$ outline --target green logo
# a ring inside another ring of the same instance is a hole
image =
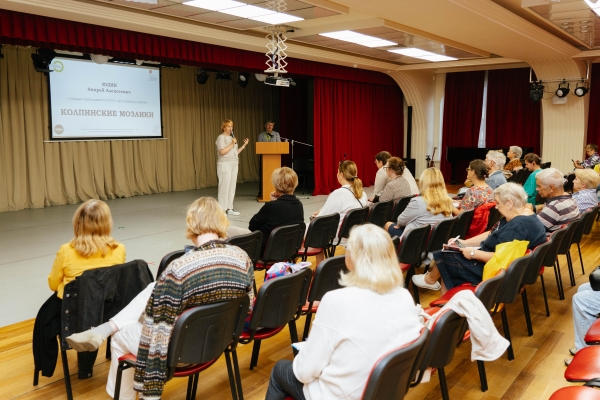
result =
[[[53,70],[56,72],[61,72],[64,70],[64,66],[62,62],[60,61],[54,61],[53,66]]]

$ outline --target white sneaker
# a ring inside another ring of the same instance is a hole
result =
[[[413,284],[421,288],[422,288],[439,291],[441,287],[440,283],[436,281],[434,284],[430,284],[425,281],[425,276],[428,274],[421,274],[419,275],[413,275],[412,280]]]
[[[228,209],[227,211],[226,209],[226,214],[228,215],[239,216],[240,214],[240,212],[238,212],[232,209]]]
[[[96,351],[100,346],[104,340],[104,339],[101,335],[91,332],[91,329],[83,332],[72,335],[66,338],[66,340],[70,347],[78,352],[85,352]]]

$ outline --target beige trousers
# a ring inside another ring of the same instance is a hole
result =
[[[238,164],[237,160],[232,162],[226,161],[217,163],[218,189],[218,202],[224,210],[233,209],[233,202],[235,194],[238,169]]]

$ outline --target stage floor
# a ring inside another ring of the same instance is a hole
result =
[[[39,308],[52,293],[47,284],[47,278],[60,245],[72,239],[72,217],[79,204],[0,213],[0,236],[1,250],[0,269],[1,279],[0,302],[3,310],[0,314],[0,327],[35,317]],[[127,260],[142,259],[148,263],[154,274],[160,261],[166,253],[182,248],[188,242],[185,236],[185,223],[186,207],[197,198],[204,196],[217,196],[217,187],[212,187],[199,190],[148,195],[107,201],[114,220],[113,237],[126,246]],[[234,206],[242,215],[230,218],[232,225],[247,228],[249,220],[263,205],[256,201],[258,182],[238,184]],[[312,197],[308,193],[304,196],[299,192],[295,194],[303,201],[306,219],[323,205],[326,199],[325,195]]]

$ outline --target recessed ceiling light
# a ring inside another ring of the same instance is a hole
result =
[[[453,61],[458,59],[447,56],[434,53],[416,48],[404,48],[402,49],[387,50],[390,52],[403,55],[414,58],[422,59],[428,61],[434,62],[447,61]]]
[[[291,15],[283,13],[272,13],[274,14],[269,14],[250,18],[250,19],[269,24],[274,25],[282,24],[292,22],[304,20],[303,18],[298,17]],[[221,11],[224,12],[226,11]]]
[[[232,0],[193,0],[182,3],[189,6],[191,6],[206,9],[213,11],[218,11],[230,8],[245,6],[247,4]]]
[[[238,1],[230,0],[192,0],[182,3],[186,5],[206,9],[253,20],[274,25],[304,20],[302,18],[287,14],[277,12],[264,8],[246,4]]]
[[[251,5],[244,5],[246,6],[231,8],[227,9],[222,12],[232,15],[244,18],[248,18],[250,19],[254,17],[267,15],[271,14],[275,14],[276,12],[271,10]]]
[[[377,47],[396,46],[397,43],[371,36],[351,31],[346,30],[344,31],[340,31],[324,33],[320,33],[319,35],[339,40],[357,44],[373,48]]]

